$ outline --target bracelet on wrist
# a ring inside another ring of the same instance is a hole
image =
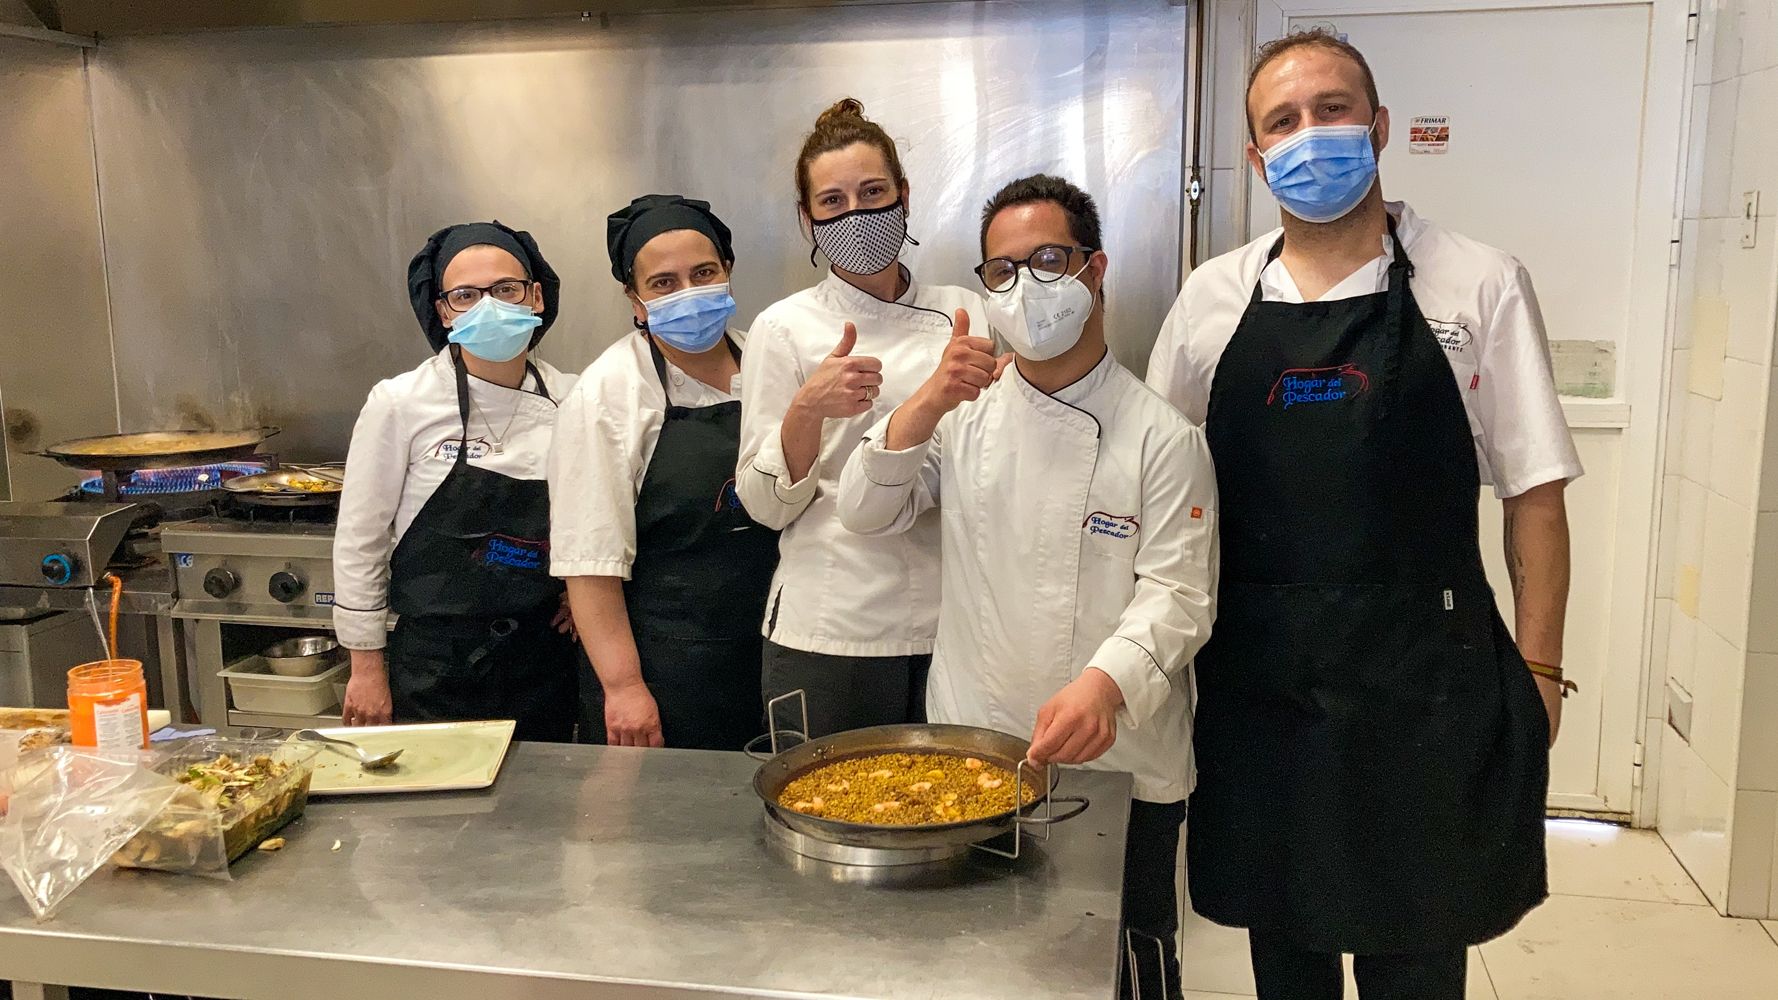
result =
[[[1563,670],[1559,667],[1526,659],[1526,664],[1529,670],[1536,676],[1556,682],[1564,699],[1579,689],[1575,681],[1565,679]]]

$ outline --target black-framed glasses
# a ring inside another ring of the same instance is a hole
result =
[[[1072,254],[1076,252],[1091,254],[1097,251],[1090,247],[1053,244],[1041,246],[1026,258],[1020,260],[1004,257],[991,258],[978,265],[973,271],[990,292],[1005,292],[1016,284],[1021,265],[1037,280],[1044,283],[1054,282],[1070,272],[1069,264]]]
[[[508,304],[518,305],[524,302],[534,282],[528,279],[506,279],[487,286],[459,286],[445,291],[439,297],[453,313],[462,313],[475,306],[486,295]]]

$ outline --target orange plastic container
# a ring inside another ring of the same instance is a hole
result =
[[[68,670],[68,699],[72,743],[76,745],[109,749],[144,748],[148,747],[147,690],[141,662],[136,660],[112,659],[84,664]]]

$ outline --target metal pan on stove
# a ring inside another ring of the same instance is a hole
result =
[[[76,439],[55,444],[38,453],[71,468],[111,472],[209,465],[245,458],[254,454],[262,442],[280,431],[276,426],[225,431],[178,430],[108,435]]]
[[[236,477],[223,483],[222,488],[238,501],[259,506],[287,507],[336,506],[344,489],[340,470],[324,466],[316,470],[306,468],[290,467],[255,475]]]

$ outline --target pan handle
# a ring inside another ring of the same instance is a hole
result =
[[[1036,777],[1040,775],[1044,813],[1043,817],[1026,817],[1015,814],[1013,826],[1013,847],[1009,852],[982,842],[974,845],[976,849],[1010,859],[1017,859],[1021,854],[1025,826],[1030,825],[1042,830],[1041,836],[1034,830],[1031,836],[1039,840],[1047,840],[1053,825],[1084,812],[1088,804],[1084,797],[1057,797],[1049,794],[1056,786],[1055,764],[1045,764],[1041,773],[1027,760],[1021,759],[1014,769],[1015,779],[1014,797],[1015,809],[1020,808],[1017,804],[1023,802],[1023,781],[1027,769]],[[1073,804],[1078,804],[1078,808],[1066,811],[1059,816],[1055,814],[1054,805],[1057,801]]]
[[[808,741],[809,730],[805,690],[799,688],[767,701],[768,732],[757,736],[744,745],[743,752],[754,759],[764,761],[776,756],[780,751],[780,732],[786,737],[795,737],[795,742],[787,744],[785,748]],[[780,730],[777,725],[777,705],[796,699],[800,714],[800,730]],[[769,755],[759,752],[758,747],[762,740],[770,740],[771,751]]]
[[[267,425],[262,425],[258,430],[263,435],[262,439],[273,437],[281,433],[281,428],[277,426]]]
[[[1052,811],[1042,817],[1017,817],[1016,823],[1039,826],[1050,826],[1073,818],[1086,811],[1091,802],[1086,796],[1063,796],[1049,798],[1050,803],[1064,803],[1076,806],[1057,814]]]

